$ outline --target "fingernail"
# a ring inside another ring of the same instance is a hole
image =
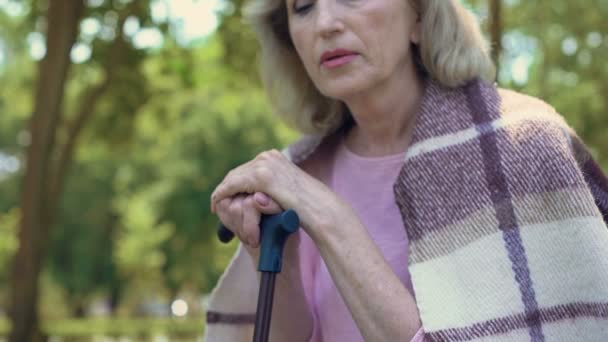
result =
[[[270,198],[263,193],[258,192],[253,196],[255,197],[257,202],[263,206],[265,206],[269,204],[270,200]]]

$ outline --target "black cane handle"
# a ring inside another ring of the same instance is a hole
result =
[[[223,243],[228,243],[234,238],[235,234],[230,230],[222,223],[220,222],[217,232],[218,239]]]

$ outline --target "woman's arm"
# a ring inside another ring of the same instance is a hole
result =
[[[299,215],[301,226],[314,241],[330,272],[334,281],[362,334],[368,341],[408,341],[413,337],[420,326],[419,318],[416,305],[412,296],[394,273],[358,218],[352,207],[319,181],[304,172],[288,160],[280,152],[272,150],[259,155],[254,160],[231,171],[217,187],[211,196],[212,212],[227,210],[222,204],[223,200],[239,194],[260,192],[266,194],[282,208],[294,208]],[[243,241],[259,242],[259,229],[256,220],[241,218],[243,223],[238,223],[233,226],[241,228],[237,234]],[[238,205],[233,214],[239,214],[242,210]]]
[[[336,285],[362,334],[366,341],[409,341],[415,336],[421,326],[418,310],[413,297],[393,271],[354,212],[339,221],[315,228],[311,227],[309,234],[316,244]]]

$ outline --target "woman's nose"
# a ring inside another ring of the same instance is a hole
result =
[[[318,8],[316,22],[316,29],[318,34],[324,37],[328,37],[342,31],[344,27],[339,9],[337,9],[334,0],[318,0],[317,3]]]

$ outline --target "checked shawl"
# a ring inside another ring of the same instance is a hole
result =
[[[456,89],[445,88],[432,81],[428,82],[416,123],[413,139],[394,187],[395,195],[410,242],[409,267],[426,341],[608,341],[608,182],[582,142],[553,108],[541,101],[476,80]],[[251,341],[257,291],[254,267],[241,247],[211,296],[208,315],[207,341]],[[320,137],[306,137],[284,151],[297,165],[322,148],[324,139]]]

